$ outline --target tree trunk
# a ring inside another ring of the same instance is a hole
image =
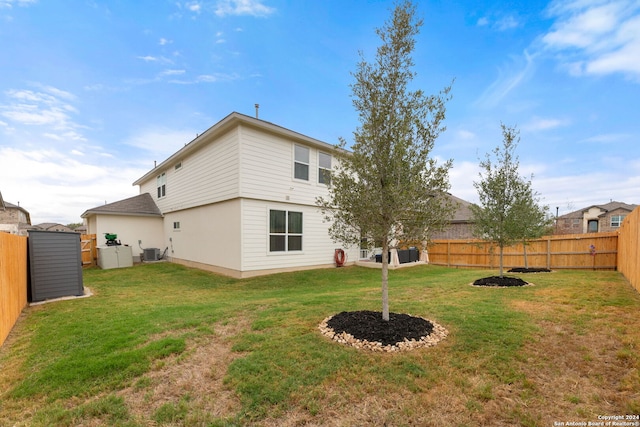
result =
[[[527,241],[523,240],[523,246],[524,262],[524,266],[526,270],[528,267],[528,262],[526,248],[526,242]]]
[[[381,275],[382,287],[382,317],[384,321],[389,321],[389,311],[388,288],[388,276],[389,254],[389,244],[385,241],[382,248],[382,271]]]
[[[502,279],[503,275],[503,256],[504,248],[505,247],[501,246],[498,248],[500,249],[499,258],[499,275]]]

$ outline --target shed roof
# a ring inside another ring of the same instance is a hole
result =
[[[149,193],[143,193],[143,194],[90,209],[84,212],[81,216],[83,219],[97,214],[116,215],[152,216],[162,217],[162,213],[155,203],[152,197]]]

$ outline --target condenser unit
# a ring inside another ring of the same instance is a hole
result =
[[[144,261],[156,261],[160,259],[160,249],[158,248],[146,248],[143,253]]]

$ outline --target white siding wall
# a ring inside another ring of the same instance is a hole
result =
[[[164,216],[164,243],[161,247],[169,247],[168,257],[194,265],[219,267],[235,272],[253,272],[333,265],[335,248],[345,249],[349,261],[356,261],[360,253],[357,247],[345,248],[330,239],[328,229],[315,205],[316,196],[327,195],[327,186],[318,182],[318,153],[325,150],[309,144],[309,181],[294,180],[294,140],[241,125],[185,158],[175,161],[182,164],[177,171],[172,164],[166,171],[166,197],[157,199],[156,178],[152,178],[141,185],[140,193],[150,192]],[[289,210],[303,213],[303,248],[301,252],[269,253],[269,209]],[[180,230],[173,230],[174,222],[180,222]]]
[[[327,186],[318,183],[318,149],[310,145],[309,172],[309,180],[305,181],[294,179],[293,167],[294,161],[294,142],[278,136],[258,131],[252,128],[244,126],[240,128],[240,136],[242,140],[241,151],[240,177],[241,181],[240,192],[242,197],[299,204],[315,205],[316,196],[327,195]]]
[[[241,266],[240,217],[240,199],[233,200],[167,214],[165,218],[165,234],[166,244],[169,248],[168,257],[240,271]],[[179,229],[174,229],[174,222],[180,222]]]
[[[96,234],[97,246],[106,246],[106,241],[104,233],[116,233],[121,244],[131,246],[134,257],[138,257],[142,250],[137,242],[141,239],[143,248],[165,248],[164,241],[162,218],[156,217],[112,215],[96,215],[91,217],[89,224],[89,234]]]
[[[155,175],[140,187],[140,194],[147,192],[151,194],[163,214],[171,212],[217,202],[237,197],[239,192],[239,158],[238,153],[239,147],[237,129],[229,132],[213,143],[209,144],[192,154],[169,165],[168,169],[164,171],[166,175],[166,196],[158,199]],[[179,169],[174,168],[178,163],[182,164]]]
[[[321,266],[329,265],[334,263],[334,252],[336,248],[344,248],[350,261],[356,261],[358,256],[358,247],[348,249],[343,247],[339,244],[333,243],[328,234],[328,224],[324,223],[321,214],[314,206],[272,202],[244,199],[242,203],[242,227],[243,231],[242,242],[242,265],[243,271],[278,269],[284,269],[294,267]],[[270,209],[294,211],[303,213],[303,250],[299,252],[285,252],[269,253],[269,213]]]

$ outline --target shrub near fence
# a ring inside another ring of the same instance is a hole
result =
[[[3,344],[18,318],[22,310],[27,304],[27,237],[13,235],[5,233],[0,233],[0,346]]]
[[[621,226],[618,242],[618,251],[619,255],[618,269],[640,293],[640,208],[636,208],[631,214],[626,217]]]
[[[618,232],[549,236],[531,241],[526,247],[527,261],[528,267],[555,269],[600,269],[615,270],[617,266],[618,240]],[[499,248],[482,240],[434,240],[428,249],[430,263],[453,267],[476,268],[499,268]],[[514,245],[504,248],[503,260],[505,268],[525,267],[523,243]],[[595,256],[591,251],[591,245],[595,246]]]

